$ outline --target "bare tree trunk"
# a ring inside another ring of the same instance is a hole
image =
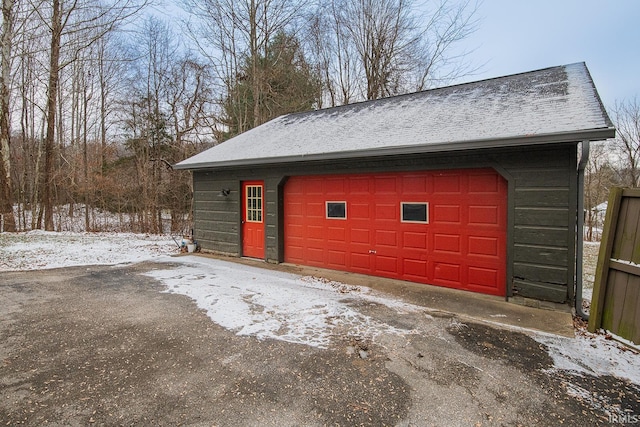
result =
[[[105,68],[106,55],[104,45],[102,42],[100,46],[100,51],[98,59],[98,73],[100,96],[100,136],[101,140],[100,159],[100,174],[104,174],[106,167],[106,158],[105,158],[107,147],[107,139],[106,135],[107,129],[106,121],[107,111],[106,101],[107,93],[107,78]]]
[[[52,0],[52,7],[51,36],[48,86],[47,101],[47,113],[45,144],[44,150],[45,162],[43,173],[43,193],[44,227],[46,231],[54,231],[53,214],[53,196],[54,176],[53,172],[54,166],[55,146],[54,146],[56,114],[57,106],[57,97],[59,78],[59,65],[61,34],[62,29],[60,0]]]
[[[250,34],[250,56],[252,72],[252,79],[254,102],[253,120],[254,119],[253,127],[258,127],[261,123],[260,117],[261,107],[261,100],[262,96],[261,89],[261,78],[258,65],[259,58],[257,34],[257,9],[255,0],[251,0],[250,5],[249,18]]]
[[[15,220],[13,212],[13,200],[11,188],[11,157],[10,144],[11,140],[10,119],[10,93],[9,89],[11,76],[12,44],[13,32],[13,8],[14,4],[13,0],[3,0],[2,7],[2,12],[3,18],[1,40],[2,46],[0,72],[0,215],[2,218],[2,228],[0,231],[15,231]]]
[[[89,206],[89,181],[88,164],[87,141],[87,137],[88,103],[92,96],[92,95],[88,93],[87,87],[88,83],[85,79],[83,86],[83,91],[84,95],[83,100],[84,104],[83,105],[83,173],[84,183],[85,231],[90,231]]]

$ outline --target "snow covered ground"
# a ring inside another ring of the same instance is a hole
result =
[[[86,265],[110,265],[139,262],[152,259],[160,256],[175,254],[179,252],[177,245],[170,236],[142,235],[127,233],[86,233],[64,232],[48,232],[36,230],[24,233],[0,233],[0,271],[31,270]]]
[[[368,288],[353,286],[309,276],[302,276],[238,264],[226,261],[195,256],[179,257],[180,266],[176,268],[150,271],[149,275],[163,282],[170,292],[189,296],[204,310],[214,322],[241,335],[255,336],[260,339],[271,338],[318,347],[329,347],[334,329],[344,327],[354,336],[373,340],[380,333],[395,333],[402,334],[408,332],[377,321],[349,306],[345,300],[354,299],[384,305],[398,312],[421,311],[419,307],[381,296]]]
[[[320,347],[328,346],[335,328],[348,328],[353,334],[372,339],[383,333],[405,334],[420,333],[416,331],[399,330],[359,312],[350,301],[381,304],[399,312],[422,311],[422,307],[408,304],[368,289],[325,280],[245,266],[230,262],[195,256],[169,257],[180,252],[172,237],[113,233],[53,233],[34,231],[26,233],[0,233],[0,271],[28,270],[83,265],[112,265],[154,260],[159,262],[157,269],[147,273],[166,285],[167,291],[188,296],[207,312],[212,321],[240,335],[270,338]],[[535,339],[548,347],[557,369],[594,375],[613,375],[640,384],[640,355],[603,336],[590,334],[583,331],[574,338],[569,338],[527,331]]]

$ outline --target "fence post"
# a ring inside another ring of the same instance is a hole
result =
[[[609,197],[604,225],[596,269],[593,292],[593,298],[591,302],[588,331],[594,332],[601,327],[603,314],[607,283],[617,223],[623,191],[623,188],[611,188]]]

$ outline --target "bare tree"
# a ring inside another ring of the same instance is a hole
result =
[[[125,71],[125,67],[131,61],[122,53],[126,50],[121,47],[119,38],[115,37],[113,33],[109,33],[100,39],[96,44],[96,67],[95,65],[97,83],[98,99],[100,146],[100,173],[104,174],[107,164],[106,160],[108,140],[107,135],[111,124],[110,119],[114,109],[109,107],[115,99],[117,90],[122,88],[124,79],[121,78]]]
[[[167,173],[163,159],[170,150],[172,140],[166,102],[171,70],[179,60],[178,52],[180,47],[168,24],[156,18],[148,17],[131,48],[137,60],[130,65],[130,90],[123,102],[126,109],[124,120],[127,136],[126,146],[133,155],[135,164],[137,193],[135,209],[142,232],[162,232],[163,183]]]
[[[216,77],[221,85],[221,98],[231,95],[240,99],[242,94],[233,92],[238,88],[238,81],[247,78],[251,79],[252,93],[255,98],[251,115],[253,119],[250,123],[244,115],[235,118],[233,122],[242,123],[241,132],[261,124],[266,120],[262,107],[264,96],[268,90],[265,84],[265,79],[260,70],[260,57],[266,57],[268,47],[273,37],[280,32],[288,30],[295,26],[296,19],[302,17],[302,11],[307,3],[295,0],[182,0],[183,8],[194,18],[195,24],[188,27],[190,33],[202,52],[211,62]],[[246,60],[250,62],[251,76],[245,76],[242,72],[243,65]]]
[[[89,0],[51,0],[46,6],[36,10],[43,24],[48,27],[50,34],[49,61],[47,92],[46,119],[46,132],[44,146],[43,192],[44,228],[48,230],[53,230],[54,163],[55,157],[54,142],[56,126],[56,114],[58,107],[58,90],[60,71],[75,60],[79,52],[95,43],[100,37],[109,32],[128,18],[138,13],[145,5],[147,1],[129,0],[114,0],[110,3],[104,4]],[[61,63],[62,46],[67,50],[67,59]],[[75,37],[81,32],[85,37]],[[74,40],[78,43],[66,43]],[[67,38],[74,35],[73,39]]]
[[[12,51],[14,20],[14,0],[2,0],[2,24],[0,38],[1,47],[0,52],[0,166],[0,216],[2,216],[2,231],[15,231],[15,221],[13,213],[13,199],[11,189],[11,152],[10,145],[11,137],[10,98],[11,66],[13,56]]]
[[[401,79],[409,69],[418,39],[417,28],[410,13],[408,0],[345,0],[340,9],[342,13],[342,19],[346,26],[357,52],[360,64],[366,79],[366,99],[374,99],[399,93],[402,84]]]
[[[347,104],[358,98],[358,84],[363,74],[361,69],[358,65],[357,52],[353,45],[353,41],[349,36],[347,28],[338,7],[337,2],[332,1],[322,9],[324,13],[315,13],[309,18],[308,39],[313,57],[322,79],[326,97],[331,107]]]
[[[210,87],[211,79],[209,68],[188,54],[174,62],[166,81],[166,100],[173,141],[166,160],[170,164],[175,163],[195,153],[199,146],[199,140],[203,134],[210,133],[205,129],[211,129],[212,113],[211,108],[213,95]],[[172,171],[169,175],[164,198],[171,215],[171,230],[177,231],[182,230],[183,234],[189,230],[188,225],[191,221],[192,182],[190,173],[182,171]],[[185,225],[184,218],[186,213],[188,218]]]
[[[612,141],[604,141],[606,142],[595,143],[591,145],[589,159],[585,171],[585,192],[584,196],[585,202],[584,207],[586,211],[586,220],[587,232],[585,238],[590,241],[599,238],[604,218],[604,212],[597,209],[598,206],[607,200],[610,188],[616,184],[616,179],[617,171],[615,171],[611,155],[611,147]]]
[[[631,187],[640,187],[640,104],[636,97],[631,100],[616,102],[612,112],[613,120],[616,127],[616,140],[621,151],[624,169],[626,177],[625,184]]]
[[[466,53],[454,51],[458,42],[465,39],[474,32],[477,26],[477,4],[474,0],[430,2],[426,5],[431,7],[421,13],[412,0],[331,0],[326,4],[320,5],[317,14],[325,16],[321,18],[324,31],[320,31],[316,21],[312,21],[311,39],[320,64],[323,68],[327,87],[333,100],[332,89],[341,88],[343,101],[350,97],[354,87],[358,87],[362,98],[370,99],[425,89],[440,83],[445,83],[474,71],[466,59]]]

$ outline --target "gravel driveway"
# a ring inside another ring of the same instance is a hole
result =
[[[610,407],[640,414],[639,386],[616,378],[574,374],[555,369],[545,347],[525,334],[462,321],[445,312],[435,316],[426,311],[402,312],[372,302],[346,301],[353,309],[395,329],[417,330],[421,333],[383,333],[374,340],[353,335],[347,326],[334,328],[330,345],[325,348],[238,335],[217,325],[187,296],[163,292],[165,287],[146,273],[158,269],[160,264],[148,262],[130,266],[110,267],[81,267],[25,272],[3,272],[0,280],[0,425],[138,425],[253,426],[398,425],[402,426],[595,425],[608,425]],[[599,403],[575,391],[588,390],[590,395],[601,397]],[[166,262],[163,269],[176,267]]]

